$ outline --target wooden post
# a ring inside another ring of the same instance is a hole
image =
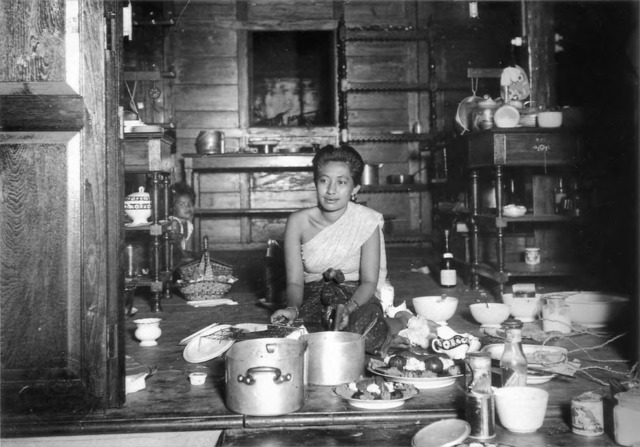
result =
[[[553,2],[528,1],[524,0],[523,5],[526,9],[526,25],[529,53],[528,64],[531,87],[531,100],[539,106],[556,105],[556,67],[554,53],[555,44],[554,39],[554,7]]]

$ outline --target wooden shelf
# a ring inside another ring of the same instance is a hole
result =
[[[427,83],[402,83],[398,82],[394,83],[388,82],[373,82],[371,83],[348,83],[346,92],[351,93],[366,93],[387,92],[410,91],[431,91],[431,85]]]
[[[266,208],[249,209],[245,208],[238,208],[236,209],[195,209],[194,214],[199,217],[233,216],[250,215],[288,215],[295,211],[296,211],[300,208],[278,208],[276,209]]]
[[[505,217],[507,216],[498,217],[497,214],[479,214],[474,217],[480,222],[483,222],[503,227],[508,223],[541,223],[546,222],[550,223],[557,222],[572,222],[577,219],[574,217],[557,214],[526,214],[520,217]]]
[[[233,170],[245,171],[250,170],[308,170],[312,169],[312,161],[314,154],[303,154],[299,153],[287,154],[283,153],[277,154],[229,153],[231,154],[199,155],[201,154],[184,154],[185,164],[185,169],[189,175],[193,171],[210,171]]]
[[[429,185],[413,183],[415,184],[395,185],[363,185],[360,192],[364,194],[369,193],[391,193],[412,192],[427,191]]]
[[[537,265],[530,265],[523,262],[507,262],[505,265],[504,275],[500,274],[497,265],[493,264],[483,263],[478,264],[476,273],[484,277],[490,278],[496,281],[507,280],[511,277],[556,277],[573,276],[576,272],[576,265],[564,262],[542,262]]]
[[[349,143],[353,144],[364,143],[374,143],[381,142],[402,143],[420,141],[432,141],[433,136],[426,134],[416,134],[408,132],[400,134],[383,133],[379,134],[357,134],[349,137]]]

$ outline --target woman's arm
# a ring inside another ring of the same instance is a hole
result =
[[[378,227],[364,244],[361,249],[360,272],[360,282],[358,287],[352,296],[350,302],[347,306],[349,313],[351,313],[361,306],[367,303],[375,294],[377,287],[380,265],[380,237],[379,233],[380,229]]]
[[[278,310],[271,315],[271,322],[277,322],[285,317],[288,323],[292,323],[298,315],[298,310],[303,301],[304,283],[302,258],[301,255],[301,237],[304,220],[304,215],[300,212],[295,212],[288,218],[285,230],[284,241],[284,247],[286,279],[286,290],[287,308]]]
[[[301,235],[304,216],[300,213],[294,213],[288,218],[285,230],[284,243],[285,264],[286,274],[286,294],[288,306],[292,306],[299,308],[303,300],[304,281],[303,270],[303,265],[301,253]]]

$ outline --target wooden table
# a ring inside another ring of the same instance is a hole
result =
[[[183,346],[177,345],[181,339],[212,323],[268,322],[270,311],[256,304],[256,268],[260,267],[262,259],[260,251],[251,261],[222,258],[236,265],[241,262],[252,264],[244,275],[229,295],[239,305],[208,308],[194,308],[178,297],[164,301],[163,312],[152,313],[148,303],[138,296],[134,304],[139,312],[126,320],[127,330],[126,354],[145,365],[158,367],[157,373],[146,380],[146,389],[127,395],[126,404],[121,408],[104,411],[69,411],[50,414],[3,414],[3,436],[207,430],[225,430],[218,445],[241,446],[264,446],[267,438],[271,445],[410,445],[410,439],[422,426],[444,418],[463,418],[463,377],[450,387],[424,391],[397,409],[376,411],[356,409],[334,394],[331,387],[308,386],[305,407],[291,414],[271,417],[245,416],[228,411],[224,402],[224,360],[219,358],[200,364],[187,363],[182,356]],[[589,390],[602,390],[606,388],[577,375],[574,379],[558,377],[540,387],[550,392],[546,425],[532,435],[516,435],[500,429],[498,440],[515,446],[584,445],[613,446],[612,436],[605,435],[592,439],[571,434],[568,414],[571,398]],[[420,260],[400,249],[400,256],[390,260],[390,278],[395,286],[397,303],[415,296],[417,290],[422,294],[441,293],[429,275],[410,271]],[[457,314],[448,323],[459,332],[469,332],[479,335],[479,326],[473,321],[467,306],[473,301],[476,292],[461,284],[452,292],[461,299]],[[157,347],[139,347],[133,336],[135,318],[162,317],[162,334]],[[193,371],[206,371],[209,375],[204,386],[191,386],[187,376]],[[612,344],[590,354],[599,358],[621,358]],[[592,335],[579,335],[572,340],[583,346],[592,346],[604,342]],[[573,349],[575,345],[566,341],[551,343]],[[587,358],[583,352],[571,356]]]

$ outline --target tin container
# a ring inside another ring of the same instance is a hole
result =
[[[471,391],[466,393],[465,404],[465,418],[471,428],[469,436],[475,439],[490,439],[496,437],[495,422],[495,397],[493,393],[478,393]]]
[[[572,399],[571,404],[571,409],[572,429],[573,433],[584,436],[598,436],[604,434],[603,404],[601,395],[591,392],[586,392]]]

